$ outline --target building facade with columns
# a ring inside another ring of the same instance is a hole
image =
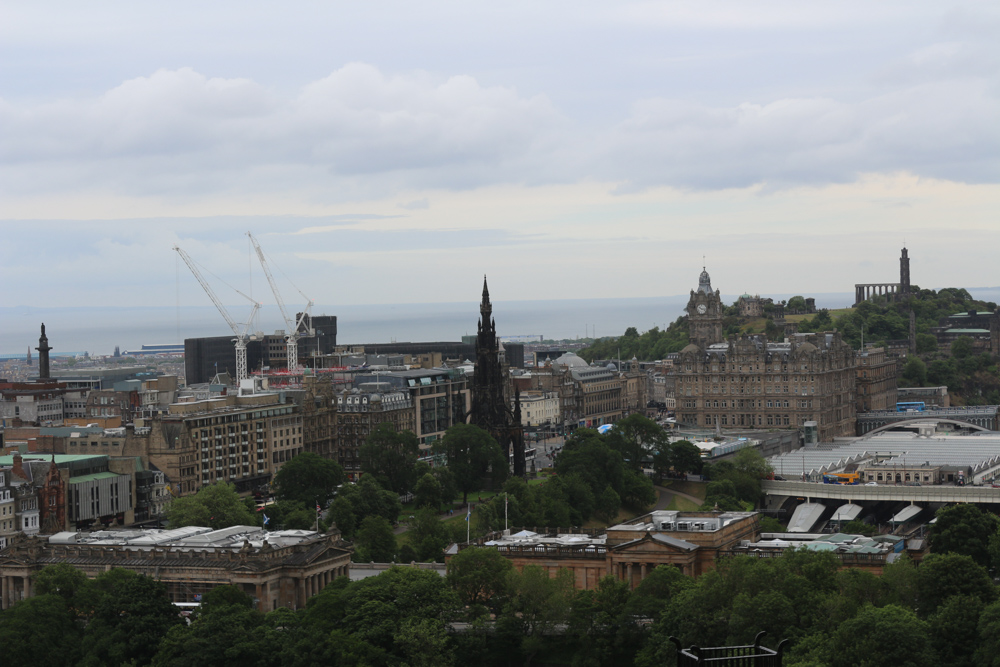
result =
[[[236,526],[219,530],[202,527],[189,527],[172,530],[101,531],[90,533],[63,532],[50,536],[22,537],[0,551],[0,606],[4,609],[34,594],[33,577],[45,566],[66,562],[92,578],[116,566],[154,578],[166,584],[171,602],[197,602],[203,594],[220,585],[233,585],[254,598],[259,610],[265,612],[282,607],[297,609],[304,607],[307,599],[318,593],[337,576],[349,576],[352,545],[342,540],[338,530],[328,534],[297,530],[269,532],[253,526]]]
[[[552,531],[546,529],[522,530],[508,535],[497,533],[458,546],[459,550],[475,546],[491,547],[510,560],[519,571],[528,565],[542,566],[553,576],[561,569],[571,570],[576,589],[595,589],[601,578],[610,575],[634,588],[656,567],[662,565],[676,567],[686,576],[698,576],[714,569],[717,555],[737,547],[744,541],[756,541],[759,536],[759,515],[754,512],[695,512],[655,511],[604,530],[560,533],[558,528]]]

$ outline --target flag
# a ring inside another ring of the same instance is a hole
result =
[[[269,517],[265,514],[263,514],[263,526],[265,526],[266,527],[269,521]]]
[[[321,512],[321,507],[318,503],[316,506],[316,509],[318,513]]]
[[[467,515],[465,519],[466,523],[470,520],[472,507],[471,504],[468,507]]]

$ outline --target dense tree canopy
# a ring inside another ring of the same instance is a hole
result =
[[[380,575],[355,582],[341,576],[307,601],[305,608],[261,613],[240,589],[223,585],[205,594],[189,625],[182,622],[159,582],[115,568],[93,580],[82,580],[60,565],[35,575],[43,593],[0,612],[0,633],[6,665],[244,665],[251,667],[330,665],[474,665],[481,667],[536,664],[660,666],[674,664],[672,636],[686,646],[748,645],[762,629],[766,647],[788,638],[785,666],[1000,665],[1000,603],[986,570],[962,554],[932,554],[917,566],[906,557],[886,566],[883,575],[845,568],[834,554],[792,550],[777,558],[734,557],[721,559],[713,571],[693,579],[666,565],[653,569],[633,591],[623,582],[607,576],[592,590],[576,590],[566,569],[553,576],[546,568],[528,565],[520,573],[494,549],[468,548],[458,553],[449,563],[447,576],[414,568],[393,568]]]
[[[453,475],[459,491],[463,494],[463,503],[467,503],[469,493],[482,488],[487,478],[491,478],[494,484],[500,485],[508,478],[509,466],[507,459],[496,440],[480,427],[474,425],[458,423],[452,426],[445,432],[441,446],[446,455],[447,465]]]
[[[381,423],[371,432],[359,452],[363,473],[374,475],[384,488],[403,494],[413,490],[415,482],[415,467],[419,453],[419,442],[415,434],[407,430],[397,432],[392,423]]]
[[[282,465],[274,477],[273,484],[276,498],[280,500],[289,500],[298,502],[307,507],[318,505],[325,507],[337,488],[345,479],[343,468],[336,462],[311,452],[303,452]]]
[[[217,529],[238,525],[259,525],[260,520],[253,510],[253,500],[241,498],[232,484],[220,482],[202,487],[195,495],[173,499],[167,507],[167,518],[170,528],[178,528],[186,526],[205,526]]]

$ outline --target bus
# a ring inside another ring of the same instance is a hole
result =
[[[823,483],[827,484],[856,485],[860,483],[860,474],[856,473],[831,473],[823,476]]]
[[[925,409],[925,402],[912,401],[914,402],[896,402],[896,412],[923,412]]]
[[[526,448],[524,454],[525,452],[525,463],[535,459],[537,451],[536,448]],[[510,457],[509,456],[511,465],[513,465],[514,457],[513,452],[511,452]]]

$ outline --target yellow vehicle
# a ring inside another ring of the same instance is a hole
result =
[[[860,483],[860,473],[831,473],[824,476],[824,482],[832,484],[855,485]]]

